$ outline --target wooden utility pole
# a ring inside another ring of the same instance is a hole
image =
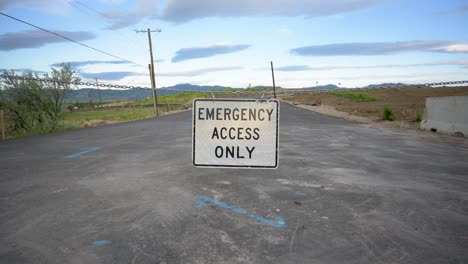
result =
[[[0,110],[0,122],[2,126],[1,132],[2,138],[3,141],[5,138],[5,126],[4,111],[2,110]]]
[[[157,104],[157,96],[155,86],[155,79],[153,77],[153,73],[151,64],[148,64],[149,71],[151,83],[151,85],[153,93],[153,98],[154,114],[157,115],[158,115]]]
[[[100,107],[102,107],[102,98],[98,82],[98,80],[96,77],[95,81],[96,79],[96,87],[97,87],[100,100]]]
[[[273,86],[274,99],[276,99],[276,92],[275,81],[274,70],[273,66],[273,62],[271,60],[271,70],[272,74]]]
[[[153,30],[152,30],[148,28],[146,31],[142,30],[135,30],[135,32],[140,33],[147,32],[148,36],[150,53],[151,64],[150,65],[150,74],[153,91],[154,110],[154,114],[158,116],[158,110],[157,108],[158,104],[157,97],[156,84],[154,66],[154,62],[152,46],[151,33],[152,32],[161,32],[161,29]]]

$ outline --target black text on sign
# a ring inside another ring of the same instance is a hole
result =
[[[234,99],[196,99],[193,103],[193,162],[195,166],[204,167],[262,168],[276,168],[278,164],[278,133],[279,111],[279,102],[275,100],[256,100],[250,99],[246,100]]]

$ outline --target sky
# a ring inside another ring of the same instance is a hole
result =
[[[134,0],[0,0],[0,12],[48,30],[107,53],[102,53],[19,22],[4,15],[0,15],[0,69],[12,69],[18,72],[31,71],[40,73],[50,71],[51,67],[59,67],[61,63],[69,63],[83,81],[93,81],[97,77],[101,83],[150,87],[150,80],[148,70],[150,59],[147,33],[138,33],[134,30],[162,29],[152,35],[157,87],[165,87],[185,83],[204,85],[220,85],[240,88],[272,84],[270,61],[274,64],[276,85],[288,88],[313,87],[317,85],[333,84],[351,88],[380,83],[397,82],[412,84],[464,80],[468,80],[468,0],[236,0]]]

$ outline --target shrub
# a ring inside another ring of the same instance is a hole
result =
[[[28,135],[53,132],[58,130],[60,121],[63,117],[65,96],[72,90],[70,82],[75,82],[79,80],[71,69],[69,65],[62,65],[62,69],[52,69],[51,74],[43,74],[43,81],[38,81],[39,75],[31,73],[23,73],[23,76],[16,75],[14,71],[4,71],[2,77],[0,84],[0,108],[5,109],[5,114],[8,118],[10,130],[15,135]]]
[[[396,119],[395,115],[393,111],[390,107],[386,105],[384,108],[383,118],[384,120],[393,121]]]
[[[421,122],[422,121],[422,117],[420,113],[418,112],[416,112],[416,116],[413,120],[413,122]]]

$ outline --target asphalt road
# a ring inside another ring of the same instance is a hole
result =
[[[281,103],[279,168],[275,170],[203,169],[193,167],[191,159],[191,111],[145,120],[0,142],[0,263],[276,263],[468,263],[468,145],[464,139],[448,138],[415,131],[375,128],[314,113]]]

